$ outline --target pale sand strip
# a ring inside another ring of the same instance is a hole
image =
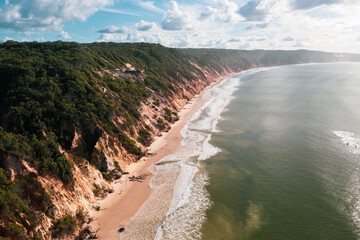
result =
[[[173,124],[170,131],[157,138],[151,145],[148,151],[155,154],[134,164],[129,165],[125,171],[127,171],[131,174],[124,176],[118,181],[113,184],[115,191],[106,198],[98,202],[102,210],[98,211],[91,210],[90,215],[94,220],[91,224],[92,230],[97,231],[97,236],[101,239],[119,239],[120,236],[117,231],[119,227],[124,225],[134,215],[147,199],[151,193],[151,189],[149,183],[153,175],[149,172],[149,167],[164,157],[175,152],[180,147],[182,138],[180,132],[196,111],[200,109],[206,102],[205,100],[199,101],[201,95],[208,89],[219,83],[222,80],[229,76],[226,76],[215,81],[199,94],[194,97],[179,113],[180,120]],[[150,174],[143,182],[129,181],[129,177],[133,175],[138,176],[142,174]]]

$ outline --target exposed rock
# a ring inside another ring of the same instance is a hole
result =
[[[120,141],[116,138],[110,135],[103,130],[101,137],[99,138],[94,147],[91,157],[90,162],[96,166],[99,170],[105,172],[114,170],[116,168],[115,161],[119,163],[120,166],[126,164],[128,164],[134,160],[122,149]]]
[[[96,199],[93,192],[95,186],[105,189],[111,189],[110,184],[105,180],[103,178],[102,174],[93,166],[92,166],[85,160],[78,159],[74,162],[74,158],[70,153],[65,153],[66,157],[74,163],[73,170],[74,179],[72,187],[66,186],[59,180],[47,175],[39,175],[36,170],[29,165],[29,163],[12,154],[1,151],[2,157],[6,161],[7,171],[13,180],[22,178],[30,173],[34,173],[38,181],[50,196],[54,205],[50,211],[50,215],[54,215],[55,220],[67,214],[74,215],[81,210],[81,211],[86,212],[90,209],[91,203],[95,203]],[[40,223],[36,228],[44,238],[52,225],[52,220],[41,211],[36,211],[36,214]],[[15,192],[18,188],[17,183],[15,180]]]
[[[81,133],[79,133],[75,128],[74,133],[74,137],[72,141],[71,148],[71,152],[76,155],[81,155],[85,150],[85,144],[82,138]]]

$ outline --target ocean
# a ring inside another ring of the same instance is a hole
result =
[[[222,151],[205,161],[204,165],[208,175],[209,183],[206,188],[212,204],[206,212],[206,220],[201,230],[203,239],[315,239],[360,239],[360,63],[331,63],[283,66],[247,75],[240,75],[229,80],[242,82],[233,94],[231,103],[225,108],[217,125],[218,131],[212,134],[210,143]]]
[[[129,228],[140,240],[153,236],[157,239],[300,239],[360,239],[360,63],[328,63],[318,64],[290,65],[270,68],[257,69],[233,75],[205,92],[201,96],[206,102],[181,131],[183,138],[181,147],[177,152],[162,159],[155,165],[154,176],[150,183],[153,191],[149,198],[132,219],[132,226],[141,226],[136,229]]]

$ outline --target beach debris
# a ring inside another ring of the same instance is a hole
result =
[[[96,205],[97,206],[92,206],[93,209],[97,211],[100,211],[100,206]]]
[[[97,237],[96,232],[95,234],[93,233],[89,235],[91,236],[88,237],[88,239],[98,239],[98,235]]]
[[[88,226],[86,226],[86,227],[80,230],[79,235],[75,238],[76,240],[89,239],[98,239],[98,237],[96,233],[96,232],[91,231],[90,227]]]
[[[116,169],[114,170],[110,173],[112,177],[116,180],[120,179],[122,174],[125,174],[123,172]]]
[[[119,233],[123,232],[125,229],[124,227],[120,227],[118,230]]]
[[[98,234],[99,229],[97,229],[96,232],[92,232],[89,237],[88,239],[98,239],[97,232]]]
[[[123,172],[123,175],[125,175],[129,174],[129,172]]]
[[[147,173],[137,176],[131,175],[133,176],[129,177],[130,182],[131,181],[134,181],[141,182],[146,179],[146,177],[150,175],[149,173]]]

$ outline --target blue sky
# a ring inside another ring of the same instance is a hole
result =
[[[121,42],[152,42],[171,47],[219,48],[240,49],[307,49],[340,52],[353,52],[360,53],[360,0],[207,0],[159,0],[155,1],[141,0],[0,0],[0,40],[33,41],[54,41],[58,40],[84,42],[106,41]]]

